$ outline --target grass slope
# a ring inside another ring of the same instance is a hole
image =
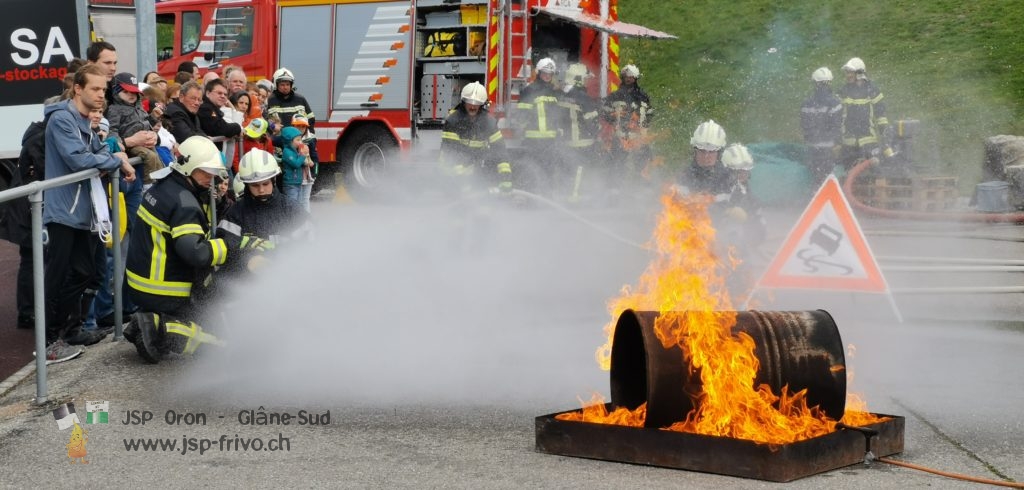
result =
[[[671,165],[689,160],[689,136],[700,121],[711,117],[724,126],[731,142],[800,141],[799,106],[811,90],[810,73],[819,66],[828,66],[842,84],[841,66],[853,55],[866,60],[868,73],[885,94],[890,122],[902,117],[922,120],[921,134],[915,139],[916,163],[927,171],[960,176],[963,186],[971,187],[980,177],[984,138],[998,134],[1024,134],[1024,72],[1021,68],[1024,52],[1024,3],[1001,0],[954,1],[872,0],[818,1],[718,0],[623,0],[618,4],[621,19],[678,35],[675,41],[623,40],[621,63],[636,62],[644,73],[640,84],[649,92],[658,110],[658,125],[665,133],[657,148]]]

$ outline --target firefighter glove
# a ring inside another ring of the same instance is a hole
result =
[[[265,267],[270,262],[265,256],[261,255],[255,255],[249,259],[246,264],[246,268],[251,272],[256,272]]]

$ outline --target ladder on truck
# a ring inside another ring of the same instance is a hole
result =
[[[502,12],[500,29],[503,49],[500,51],[507,52],[508,56],[504,56],[500,76],[502,80],[501,102],[509,106],[505,109],[510,109],[513,95],[517,97],[521,89],[529,83],[532,70],[531,68],[529,34],[529,13],[528,0],[502,0],[501,5]],[[517,63],[519,67],[519,71],[514,71]],[[519,49],[514,49],[518,45]]]

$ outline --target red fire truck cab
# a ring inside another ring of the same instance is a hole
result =
[[[532,64],[541,58],[552,57],[562,69],[569,63],[584,63],[596,76],[590,89],[593,96],[604,96],[616,87],[618,80],[618,35],[664,38],[671,35],[617,21],[617,0],[279,0],[172,0],[157,3],[159,72],[172,78],[180,61],[195,61],[203,71],[240,64],[250,79],[269,78],[277,67],[286,67],[294,73],[296,91],[306,97],[315,113],[319,155],[328,171],[341,168],[351,186],[373,189],[395,167],[432,165],[431,158],[408,158],[411,148],[431,150],[440,146],[440,128],[449,111],[459,103],[461,88],[470,81],[482,82],[487,89],[493,115],[508,116],[521,88],[530,81]],[[515,146],[515,133],[509,130],[510,146]]]

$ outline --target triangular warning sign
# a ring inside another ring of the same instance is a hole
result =
[[[773,288],[821,289],[884,293],[888,292],[887,284],[856,220],[835,176],[830,175],[823,184],[790,233],[756,287]]]

